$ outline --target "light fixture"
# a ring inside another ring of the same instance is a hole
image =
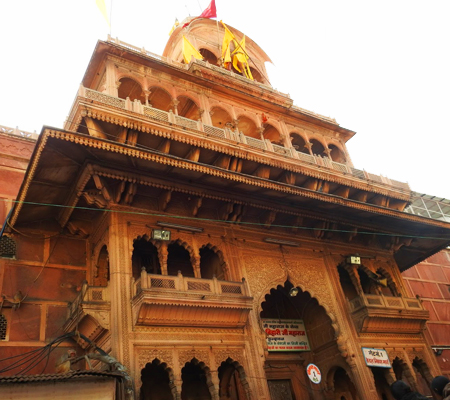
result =
[[[170,241],[171,237],[171,232],[166,230],[159,230],[153,229],[152,232],[152,239],[157,240]]]
[[[296,297],[298,295],[299,291],[300,290],[296,287],[292,287],[289,291],[289,296],[294,297]]]
[[[349,256],[346,258],[346,262],[349,264],[360,265],[361,263],[361,259],[359,255],[351,255],[353,256]]]
[[[162,227],[166,227],[185,231],[201,233],[204,229],[202,228],[190,226],[176,224],[168,222],[159,221],[155,224]]]
[[[299,243],[295,242],[288,241],[274,238],[264,238],[263,241],[269,243],[277,244],[280,245],[284,245],[294,247],[299,247]]]

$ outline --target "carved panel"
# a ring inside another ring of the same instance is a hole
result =
[[[200,349],[192,349],[188,350],[179,350],[179,365],[181,370],[184,367],[186,363],[190,362],[193,358],[195,358],[201,362],[205,363],[208,367],[210,365],[209,352],[208,350]]]
[[[269,286],[271,282],[284,282],[287,276],[285,271],[284,271],[280,260],[263,256],[259,257],[252,255],[244,255],[243,260],[248,276],[248,283],[251,290],[251,293],[254,298],[260,297],[258,295]]]
[[[244,360],[243,349],[235,348],[227,348],[225,349],[213,349],[214,358],[216,363],[216,365],[218,368],[221,364],[223,362],[230,358],[234,361],[236,361],[243,366],[245,366],[243,364]]]
[[[159,359],[162,363],[166,363],[168,367],[173,368],[173,350],[165,349],[157,348],[159,349],[137,349],[137,356],[136,354],[137,362],[137,371],[141,371],[147,363],[151,363],[155,358]]]

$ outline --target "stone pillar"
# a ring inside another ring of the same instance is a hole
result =
[[[130,249],[129,242],[127,224],[124,218],[117,213],[113,212],[110,214],[109,239],[110,279],[111,309],[111,342],[112,354],[117,360],[123,364],[131,371],[130,345],[129,336],[131,329],[131,282],[132,272],[131,259],[132,253]]]
[[[110,96],[118,97],[118,88],[120,84],[120,82],[116,82],[116,69],[114,63],[110,60],[108,60],[106,64],[106,80],[105,84],[106,88],[105,90],[107,94],[112,95]]]

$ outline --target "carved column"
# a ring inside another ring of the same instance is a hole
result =
[[[117,97],[118,97],[118,88],[120,84],[119,82],[116,82],[116,69],[114,63],[110,60],[108,60],[106,64],[106,80],[105,84],[106,88],[106,93],[112,96]]]
[[[112,355],[120,362],[124,364],[127,368],[131,369],[130,348],[129,333],[131,329],[131,309],[130,305],[131,297],[131,278],[132,274],[131,257],[132,256],[129,245],[128,231],[126,221],[117,213],[112,212],[110,215],[109,238],[110,276],[111,304],[111,341]]]
[[[168,255],[168,247],[167,242],[162,242],[160,247],[158,250],[159,259],[161,268],[161,274],[164,275],[168,275],[168,269],[167,265]]]
[[[172,103],[174,110],[175,115],[178,115],[178,110],[179,100],[175,99],[174,100],[173,98]]]

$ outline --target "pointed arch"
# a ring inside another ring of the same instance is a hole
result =
[[[381,267],[379,267],[376,271],[376,273],[382,276],[387,279],[387,284],[390,291],[393,296],[400,297],[400,293],[395,282],[392,277],[392,276],[385,268]]]
[[[177,275],[179,270],[183,276],[192,277],[196,276],[194,270],[198,267],[197,264],[197,259],[195,253],[192,248],[185,242],[180,239],[169,242],[168,249],[167,268],[168,274],[173,276]]]
[[[224,259],[223,253],[216,247],[209,243],[200,247],[200,267],[201,277],[207,279],[212,279],[214,275],[218,280],[230,280],[229,269],[227,264]]]
[[[101,248],[98,255],[95,267],[94,286],[98,286],[107,287],[110,277],[109,260],[109,254],[105,243]]]
[[[172,369],[168,367],[166,363],[162,363],[157,357],[151,363],[147,363],[141,371],[141,379],[142,385],[140,390],[139,399],[142,400],[177,400],[177,394],[176,387],[174,383],[175,377]]]
[[[190,362],[187,362],[181,371],[182,384],[181,395],[181,400],[211,400],[216,398],[216,394],[209,367],[206,366],[204,362],[201,362],[194,357]]]
[[[161,274],[161,267],[158,250],[160,246],[159,242],[149,238],[148,234],[147,235],[139,236],[133,240],[132,265],[132,275],[135,280],[139,279],[141,275],[141,271],[144,267],[149,274]]]
[[[219,385],[219,397],[231,400],[251,400],[251,393],[244,368],[236,361],[228,357],[225,361],[223,361],[218,369]]]

